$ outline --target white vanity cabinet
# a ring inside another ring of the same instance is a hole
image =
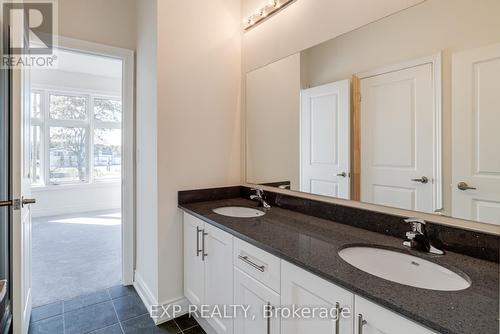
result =
[[[233,237],[229,234],[191,215],[184,213],[184,290],[186,298],[192,303],[196,305],[224,306],[233,304],[233,265],[232,261],[233,247]],[[213,317],[207,321],[218,334],[233,334],[233,319]]]
[[[307,334],[311,333],[340,334],[353,334],[353,326],[352,315],[354,303],[354,294],[337,286],[287,262],[282,261],[281,301],[282,307],[290,307],[294,305],[306,307],[324,307],[330,309],[337,308],[339,314],[342,308],[350,309],[351,311],[349,316],[345,318],[341,316],[334,319],[330,318],[322,319],[319,316],[311,319],[302,318],[298,319],[291,317],[287,319],[282,318],[282,334]]]
[[[203,303],[205,298],[205,282],[204,280],[205,264],[202,259],[201,240],[201,234],[204,228],[204,222],[191,215],[184,213],[184,295],[193,305],[199,305]]]
[[[361,297],[357,296],[355,298],[355,313],[353,314],[355,321],[355,334],[399,334],[403,333],[408,334],[436,334],[436,332],[431,331],[414,322],[375,304]]]
[[[333,284],[313,274],[283,260],[261,249],[239,239],[189,214],[184,213],[184,292],[187,299],[194,305],[209,305],[213,306],[234,305],[250,306],[247,319],[240,311],[235,319],[214,318],[206,319],[217,334],[401,334],[437,334],[416,323]],[[263,311],[266,304],[275,308],[290,308],[294,305],[306,307],[351,310],[337,318],[285,318],[282,312],[273,311],[273,316],[269,319],[263,317]]]
[[[234,270],[234,284],[235,282],[234,297],[235,305],[245,305],[250,307],[248,311],[248,316],[245,318],[241,312],[234,322],[234,333],[243,334],[280,334],[280,318],[264,318],[263,313],[264,307],[269,308],[266,310],[271,310],[271,308],[280,305],[280,295],[254,278],[250,276],[241,270],[235,267]]]
[[[239,239],[234,238],[234,278],[235,282],[234,299],[236,305],[246,305],[250,306],[248,317],[239,316],[235,320],[235,328],[234,333],[243,334],[280,334],[280,319],[274,315],[273,308],[280,306],[280,301],[281,259],[262,250]],[[274,316],[264,318],[264,309],[271,312]]]

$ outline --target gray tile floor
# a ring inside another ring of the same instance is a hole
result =
[[[120,284],[121,280],[121,217],[119,209],[113,211],[97,212],[51,217],[33,218],[33,240],[32,278],[33,303],[34,307],[53,303],[96,291]]]
[[[149,333],[178,334],[206,334],[194,319],[186,315],[170,321],[159,326],[155,325],[142,301],[132,287],[115,286],[111,288],[102,290],[61,302],[54,303],[33,309],[29,334],[81,334],[85,333],[102,334],[145,334]]]

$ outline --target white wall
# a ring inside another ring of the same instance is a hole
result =
[[[299,164],[300,156],[299,118],[300,108],[300,54],[295,54],[269,65],[247,73],[246,78],[246,116],[247,131],[246,162],[247,182],[259,184],[286,181],[291,181],[291,189],[300,190],[300,168]]]
[[[136,12],[137,16],[137,42],[136,65],[136,272],[135,279],[143,285],[151,303],[158,302],[158,218],[157,139],[157,110],[158,106],[157,99],[157,40],[158,36],[157,29],[157,0],[143,0],[137,2]]]
[[[159,298],[162,302],[183,298],[182,216],[177,206],[177,191],[184,189],[239,184],[241,177],[241,120],[240,116],[241,50],[241,15],[239,1],[231,0],[191,1],[160,0],[158,4],[158,15],[161,19],[158,26],[158,198]]]
[[[115,183],[113,184],[71,185],[63,185],[41,190],[36,188],[32,189],[32,196],[37,199],[37,204],[32,207],[32,214],[34,218],[39,217],[79,213],[104,210],[119,209],[121,205],[121,188],[120,184]]]
[[[246,71],[259,67],[300,51],[376,20],[393,13],[421,2],[425,0],[298,0],[268,20],[245,33],[243,37],[243,53],[244,67]],[[266,0],[242,0],[242,19],[255,10]]]
[[[136,46],[136,30],[135,21],[136,17],[135,6],[135,2],[142,2],[145,0],[58,0],[58,19],[59,35],[118,47],[135,50]]]

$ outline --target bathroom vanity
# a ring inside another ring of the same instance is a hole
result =
[[[229,305],[236,304],[251,305],[256,317],[228,319],[216,318],[208,319],[208,323],[218,333],[253,334],[284,333],[337,333],[341,334],[402,333],[471,333],[498,334],[498,295],[499,291],[498,236],[469,231],[428,223],[430,238],[444,247],[446,255],[434,255],[410,249],[402,245],[408,225],[400,217],[275,193],[266,193],[271,208],[266,210],[258,207],[257,202],[249,200],[250,187],[231,187],[218,189],[179,192],[179,206],[184,212],[184,294],[192,304]],[[262,316],[262,308],[266,305],[276,310],[283,306],[319,306],[350,310],[350,316],[336,319],[296,319],[277,316],[266,320]],[[387,266],[382,255],[375,265],[387,268],[387,279],[370,274],[345,261],[339,254],[354,247],[365,247],[386,252],[391,265]],[[416,269],[407,277],[415,282],[397,283],[389,279],[407,268],[390,255],[398,254]],[[228,210],[222,214],[213,212],[222,207],[249,208],[249,212]],[[452,279],[448,284],[439,282],[441,274],[457,280],[457,286]],[[256,210],[264,214],[253,218],[247,214]],[[438,284],[424,288],[413,286],[419,284]],[[436,271],[438,276],[431,280],[426,279]],[[245,218],[229,216],[243,214]]]

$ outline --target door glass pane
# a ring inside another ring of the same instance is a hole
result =
[[[95,119],[99,121],[121,122],[122,118],[122,106],[121,101],[117,100],[97,98],[94,101],[94,111]]]
[[[50,118],[54,119],[67,120],[85,120],[87,117],[87,98],[78,96],[61,95],[49,94],[50,108]]]
[[[121,129],[95,129],[94,136],[94,180],[106,180],[121,179]]]
[[[30,142],[31,146],[30,171],[31,177],[31,181],[33,185],[38,185],[42,184],[41,165],[41,156],[42,152],[41,145],[42,144],[41,137],[41,126],[35,125],[31,127]]]
[[[49,150],[49,179],[52,184],[63,183],[79,183],[88,181],[88,163],[87,140],[87,129],[82,127],[50,127]]]
[[[31,95],[31,117],[34,118],[40,118],[41,116],[41,100],[42,96],[41,93],[36,92],[32,92]]]

